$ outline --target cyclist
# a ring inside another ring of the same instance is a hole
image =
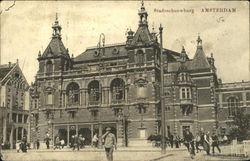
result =
[[[192,133],[191,133],[189,129],[186,129],[184,133],[184,138],[185,144],[191,156],[192,159],[195,155],[195,154],[194,139],[193,141],[194,137]]]

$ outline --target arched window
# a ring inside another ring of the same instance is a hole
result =
[[[125,98],[125,84],[123,80],[119,78],[114,79],[111,83],[112,100],[113,101],[124,100]]]
[[[96,80],[95,80],[91,82],[90,83],[88,86],[89,102],[89,104],[99,104],[101,99],[100,85],[98,81]]]
[[[53,72],[53,66],[52,61],[48,61],[46,64],[46,72],[48,73]]]
[[[79,105],[80,103],[80,89],[78,84],[74,82],[71,83],[67,86],[66,93],[68,100],[68,105]]]
[[[142,65],[144,64],[144,54],[142,50],[138,50],[136,55],[137,57],[137,64]]]
[[[239,102],[237,98],[233,97],[229,97],[227,100],[228,104],[228,108],[229,116],[232,116],[236,115],[239,104]]]

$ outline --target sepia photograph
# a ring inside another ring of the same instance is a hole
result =
[[[106,1],[54,0],[49,1],[2,0],[0,4],[0,161],[245,161],[250,160],[250,79],[249,2],[245,1],[136,1]]]

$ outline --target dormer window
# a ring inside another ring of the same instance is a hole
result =
[[[180,82],[185,81],[190,81],[190,77],[188,73],[183,73],[185,72],[181,73],[178,75],[178,79]]]

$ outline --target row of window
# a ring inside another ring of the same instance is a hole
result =
[[[78,84],[74,82],[73,82],[69,84],[66,89],[66,95],[67,105],[79,105],[80,103],[80,88]],[[125,98],[125,84],[123,80],[119,78],[112,80],[111,86],[112,100],[115,101],[124,100]],[[88,98],[90,105],[91,103],[93,104],[98,103],[98,105],[101,100],[101,88],[100,84],[97,80],[93,80],[88,86]],[[49,105],[53,104],[53,93],[50,91],[46,93],[47,96],[46,103]],[[37,102],[36,105],[37,107]]]
[[[12,121],[15,123],[28,123],[28,115],[24,114],[20,114],[12,113]]]

